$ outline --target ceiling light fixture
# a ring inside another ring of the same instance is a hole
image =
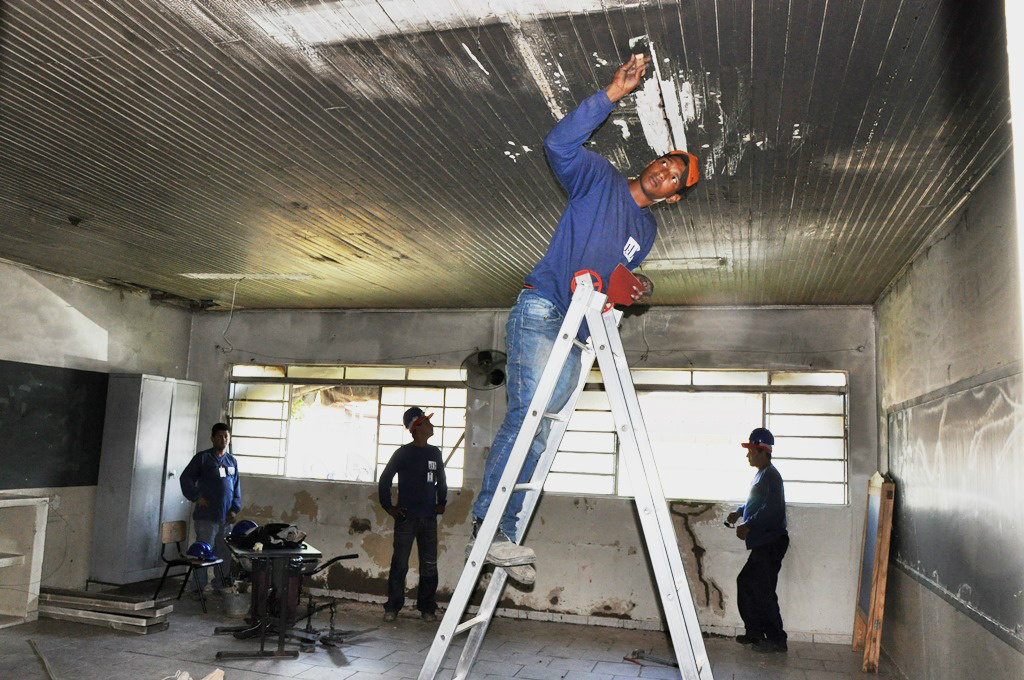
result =
[[[209,280],[291,280],[295,281],[302,280],[308,280],[314,278],[311,274],[286,274],[232,273],[185,273],[180,275],[189,279]]]
[[[728,259],[724,257],[680,257],[676,258],[648,259],[642,263],[642,268],[646,271],[688,270],[711,269],[718,269],[725,268],[728,263]]]

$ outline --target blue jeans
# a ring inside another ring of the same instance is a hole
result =
[[[486,461],[482,487],[473,507],[474,518],[483,518],[486,514],[553,347],[564,317],[554,304],[532,289],[524,289],[510,312],[506,325],[507,383],[508,408],[504,420],[495,437]],[[574,345],[558,381],[547,411],[556,413],[564,406],[578,382],[581,350]],[[546,445],[550,427],[550,420],[544,419],[532,443],[519,479],[520,483],[528,482]],[[509,538],[515,539],[517,518],[524,501],[524,492],[516,492],[512,496],[501,519],[500,528]]]
[[[196,540],[208,543],[213,549],[216,556],[224,560],[224,562],[213,567],[215,576],[213,586],[214,590],[219,590],[228,585],[228,576],[230,572],[231,558],[231,553],[224,539],[230,532],[232,525],[226,522],[220,523],[204,520],[194,520],[194,527],[196,535]],[[196,569],[201,587],[205,588],[207,581],[207,568]]]
[[[390,567],[388,585],[388,600],[384,607],[385,611],[398,613],[402,608],[405,600],[405,585],[412,545],[415,539],[418,550],[420,576],[417,591],[417,608],[424,613],[435,613],[437,608],[436,593],[438,582],[437,555],[437,516],[428,518],[420,517],[407,517],[395,522],[393,545],[393,554]]]

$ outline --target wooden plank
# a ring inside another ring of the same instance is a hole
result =
[[[881,495],[881,504],[878,528],[876,558],[873,579],[873,586],[870,611],[867,620],[866,641],[862,671],[877,673],[880,654],[888,564],[895,490],[895,483],[886,481],[882,486]]]
[[[157,603],[153,598],[140,599],[136,597],[78,590],[45,587],[40,589],[40,601],[48,601],[50,597],[60,597],[66,599],[72,598],[83,603],[104,604],[128,611],[153,608]],[[113,603],[119,603],[124,606],[118,606]]]
[[[40,601],[50,605],[73,609],[114,613],[143,617],[150,617],[163,616],[172,612],[174,607],[170,604],[160,607],[155,607],[144,609],[126,609],[122,603],[90,602],[85,602],[76,598],[67,598],[50,595],[44,599],[41,595]]]
[[[109,628],[137,634],[147,634],[167,630],[170,623],[166,621],[148,626],[141,626],[127,625],[120,622],[85,619],[71,615],[56,613],[41,613],[41,615],[47,618],[72,621],[83,624]]]
[[[858,599],[862,585],[861,581],[863,577],[861,566],[863,562],[867,543],[869,509],[871,501],[871,480],[869,480],[869,490],[865,510],[865,515],[864,530],[862,536],[860,558],[856,564],[856,570],[858,574],[858,586],[855,592],[855,613],[854,630],[852,644],[852,651],[858,652],[863,650],[865,641],[864,635],[866,631],[866,624],[865,619],[867,613],[861,614]]]
[[[857,652],[863,651],[865,644],[867,625],[863,615],[858,609],[855,613],[855,618],[852,651]]]
[[[167,618],[166,615],[150,618],[129,616],[102,612],[98,612],[46,605],[40,605],[39,610],[39,615],[56,618],[60,616],[67,617],[67,620],[77,620],[83,622],[89,622],[94,621],[119,623],[128,626],[144,627],[165,622]]]

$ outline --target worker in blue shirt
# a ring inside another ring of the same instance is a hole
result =
[[[447,498],[447,484],[441,451],[427,442],[434,432],[431,417],[418,407],[411,407],[403,414],[403,424],[413,437],[413,441],[396,449],[379,478],[378,491],[381,507],[395,519],[392,557],[388,582],[388,599],[385,605],[384,621],[394,621],[405,602],[405,583],[413,541],[417,544],[420,576],[417,591],[417,606],[423,621],[436,621],[436,593],[438,582],[437,557],[437,516],[445,513]],[[398,504],[392,502],[392,480],[398,475]]]
[[[776,591],[779,571],[789,545],[786,517],[784,485],[782,477],[771,461],[774,436],[767,428],[756,428],[742,446],[746,449],[749,464],[757,469],[746,503],[727,516],[726,523],[732,525],[742,518],[735,530],[738,538],[744,541],[749,553],[748,559],[737,578],[737,595],[739,612],[746,631],[736,637],[737,642],[752,645],[756,652],[787,652],[787,635],[784,629]]]
[[[617,102],[637,87],[651,58],[635,54],[614,73],[611,83],[585,100],[553,128],[544,141],[549,166],[569,197],[546,253],[530,273],[506,324],[508,410],[491,446],[486,462],[481,490],[473,506],[473,539],[488,509],[570,303],[576,273],[590,272],[606,283],[619,263],[631,270],[638,266],[651,250],[658,226],[650,208],[654,203],[676,204],[698,180],[697,158],[683,151],[673,151],[649,163],[636,177],[626,179],[604,158],[582,146],[613,110]],[[517,520],[523,504],[523,491],[511,496],[486,558],[488,562],[505,568],[509,576],[525,584],[535,581],[533,550],[517,544]],[[580,349],[574,346],[560,378],[547,411],[560,411],[576,384],[580,368]],[[533,441],[519,481],[528,481],[545,446],[551,425],[545,419]],[[633,289],[634,300],[654,290],[648,282],[648,290]],[[581,327],[580,340],[586,340],[590,332]]]
[[[217,422],[212,428],[211,434],[212,448],[198,452],[191,460],[180,476],[181,491],[188,500],[194,502],[193,521],[197,541],[207,542],[213,549],[216,556],[224,560],[222,564],[214,566],[215,576],[212,585],[217,592],[230,585],[229,568],[231,561],[231,554],[225,540],[241,507],[241,494],[237,460],[228,450],[231,437],[229,425]],[[207,581],[206,569],[199,569],[198,574],[201,587],[205,588]]]

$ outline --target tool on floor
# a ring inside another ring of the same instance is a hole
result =
[[[645,661],[649,661],[655,664],[671,667],[678,667],[678,663],[675,660],[658,656],[640,649],[632,650],[630,655],[623,657],[623,660],[643,666],[648,664],[639,663]]]
[[[467,558],[466,564],[417,680],[435,680],[455,635],[468,632],[453,680],[465,680],[471,671],[509,575],[505,568],[495,567],[476,615],[461,621],[484,565],[490,543],[482,537],[493,537],[513,492],[525,491],[524,505],[512,540],[521,544],[572,413],[595,360],[599,363],[620,444],[620,453],[628,471],[644,537],[683,680],[714,680],[678,548],[676,536],[617,326],[623,314],[616,309],[603,313],[608,298],[594,287],[590,274],[577,275],[573,297],[485,518]],[[574,345],[581,347],[581,369],[575,390],[559,413],[545,413],[559,377]],[[547,445],[528,484],[517,484],[530,444],[545,418],[552,423]],[[586,346],[575,338],[585,320],[592,335]],[[630,304],[632,299],[611,299],[612,303]]]

